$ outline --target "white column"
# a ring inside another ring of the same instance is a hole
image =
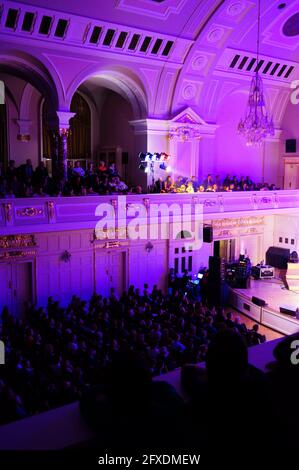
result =
[[[67,179],[67,140],[69,133],[69,129],[70,125],[69,122],[71,118],[75,116],[76,113],[69,112],[65,111],[57,111],[57,115],[59,120],[59,130],[60,142],[59,157],[61,168],[61,172],[65,180]]]
[[[164,152],[170,155],[169,138],[168,140],[169,130],[168,121],[156,119],[144,119],[142,120],[130,121],[130,124],[134,127],[135,133],[136,166],[138,167],[137,160],[137,156],[139,152],[161,153]],[[154,169],[153,173],[146,173],[146,181],[143,183],[147,186],[151,186],[153,180],[155,180],[160,177],[165,180],[167,173],[159,168],[159,163],[154,163],[153,169]],[[140,144],[140,148],[136,148],[136,143]],[[168,165],[172,167],[172,158]]]

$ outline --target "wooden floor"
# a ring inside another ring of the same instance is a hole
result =
[[[233,318],[238,317],[240,317],[241,322],[245,324],[247,328],[252,329],[252,326],[257,323],[257,322],[251,319],[245,315],[236,310],[232,307],[227,307],[225,312],[232,312],[233,314]],[[266,336],[266,340],[269,341],[276,340],[274,339],[282,338],[284,335],[273,330],[260,324],[259,325],[259,332],[264,335]]]

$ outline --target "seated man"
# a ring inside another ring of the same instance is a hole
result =
[[[85,176],[85,172],[83,168],[81,167],[80,162],[81,161],[76,161],[75,166],[73,170],[73,174],[76,176],[84,177]]]
[[[112,177],[119,177],[119,173],[114,162],[110,163],[108,170],[108,175]]]
[[[205,189],[207,190],[207,188],[212,188],[213,184],[213,180],[211,174],[208,174],[206,179],[204,180],[203,184]]]
[[[159,178],[155,181],[154,186],[154,193],[161,193],[163,189],[163,183],[162,178]]]
[[[183,178],[182,176],[178,176],[175,182],[174,181],[174,185],[175,189],[179,189],[183,183]]]
[[[127,191],[128,187],[123,181],[121,181],[119,177],[114,177],[116,178],[113,178],[115,184],[115,188],[117,192],[123,192]]]
[[[199,183],[197,178],[195,176],[191,176],[190,180],[189,179],[188,182],[189,184],[189,181],[191,182],[195,193],[196,192],[197,192],[199,187]]]

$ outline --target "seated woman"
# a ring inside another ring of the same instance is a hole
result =
[[[190,194],[194,193],[193,183],[192,181],[188,181],[186,189],[186,192]]]
[[[177,188],[176,192],[181,193],[185,193],[186,191],[186,185],[182,184],[181,185],[181,186]]]
[[[162,192],[173,192],[174,190],[174,185],[170,175],[168,175],[165,180],[163,184],[163,187]]]

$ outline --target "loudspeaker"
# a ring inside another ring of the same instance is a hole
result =
[[[296,317],[296,309],[292,307],[288,306],[280,306],[280,313],[286,314],[291,316]]]
[[[212,243],[213,241],[213,227],[208,225],[203,227],[203,242],[206,243]]]
[[[287,139],[285,142],[285,152],[288,153],[296,153],[296,139]]]
[[[287,269],[287,263],[289,262],[290,254],[290,250],[288,249],[277,247],[269,247],[266,253],[266,264],[280,269]]]
[[[209,279],[213,282],[217,282],[224,281],[225,279],[225,262],[222,258],[214,256],[210,256],[209,259]]]
[[[208,299],[209,305],[214,306],[218,308],[227,305],[229,296],[229,287],[227,283],[223,281],[219,281],[221,282],[213,282],[209,284],[208,291]]]
[[[127,165],[128,163],[128,161],[129,157],[128,152],[122,152],[122,165]]]
[[[254,302],[254,304],[262,307],[266,306],[266,302],[264,300],[254,296],[253,295],[251,300],[253,304]]]

